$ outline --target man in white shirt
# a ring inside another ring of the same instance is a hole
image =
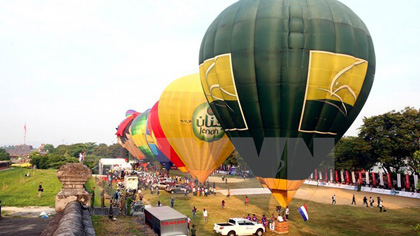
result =
[[[289,209],[287,205],[286,207],[285,213],[286,217],[286,220],[290,219],[289,218]]]

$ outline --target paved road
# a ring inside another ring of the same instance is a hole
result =
[[[45,218],[47,219],[39,218],[2,218],[0,221],[0,236],[24,235],[25,236],[39,236],[42,232],[48,225],[51,218]]]

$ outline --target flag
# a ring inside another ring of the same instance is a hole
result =
[[[307,209],[306,204],[305,204],[299,208],[298,209],[298,210],[300,213],[304,221],[307,221],[309,219]]]
[[[25,134],[26,132],[26,122],[24,126]]]

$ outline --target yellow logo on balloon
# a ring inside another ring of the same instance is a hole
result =
[[[308,107],[308,102],[312,101],[324,103],[336,109],[346,118],[349,112],[348,108],[353,107],[356,102],[362,88],[367,71],[368,63],[366,60],[347,55],[322,51],[310,51],[308,75],[305,96],[299,127],[300,132],[336,135],[336,133],[327,131],[317,130],[316,126],[307,124],[311,119],[305,116],[311,116],[311,107]]]
[[[237,112],[241,114],[242,118],[240,127],[227,127],[225,131],[239,130],[238,131],[248,130],[248,126],[244,116],[236,88],[231,59],[231,53],[219,55],[213,58],[208,59],[199,66],[200,78],[204,92],[209,103],[214,103],[220,107],[224,107],[233,113]]]

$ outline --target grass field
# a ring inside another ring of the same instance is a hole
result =
[[[415,229],[416,225],[420,223],[420,208],[406,208],[395,210],[389,210],[385,213],[380,213],[378,208],[369,208],[358,206],[336,206],[297,199],[293,199],[290,205],[290,231],[289,235],[400,235],[417,235]],[[191,208],[195,205],[199,211],[196,219],[192,219],[192,223],[196,225],[200,236],[205,235],[212,236],[216,235],[212,232],[213,223],[222,222],[226,221],[229,217],[241,217],[247,214],[256,214],[260,220],[264,213],[268,218],[274,213],[277,203],[271,195],[249,195],[250,206],[244,206],[244,196],[232,196],[228,198],[224,195],[218,194],[214,196],[205,197],[174,195],[161,191],[161,196],[151,195],[148,189],[145,193],[145,198],[152,206],[156,206],[159,199],[163,205],[170,205],[170,197],[175,196],[175,209],[192,218]],[[221,189],[248,188],[259,187],[258,182],[254,179],[247,179],[246,181],[238,183],[216,183],[216,188]],[[310,221],[304,222],[297,209],[297,208],[307,203]],[[209,213],[209,222],[204,224],[202,216],[203,207],[207,209]],[[224,210],[221,209],[221,202],[223,199],[227,202]],[[265,235],[273,236],[278,234],[269,232]],[[174,173],[174,175],[182,175],[179,173]]]
[[[21,168],[14,168],[6,170],[0,172],[0,199],[2,202],[2,206],[14,206],[18,207],[33,206],[44,206],[55,207],[55,196],[61,189],[62,185],[56,176],[56,170],[52,169],[42,170],[38,169],[33,171],[31,169]],[[100,189],[96,187],[95,194],[95,204],[97,207],[100,203]],[[44,191],[41,198],[38,198],[38,186],[41,181],[42,183]],[[92,177],[86,184],[86,189],[91,190],[94,185],[94,180]],[[25,177],[24,175],[29,172],[31,173],[30,177]]]
[[[145,231],[147,226],[135,222],[136,219],[132,217],[120,216],[117,221],[110,221],[107,216],[92,216],[92,221],[95,231],[96,235],[101,236],[127,235],[145,235]]]
[[[378,208],[368,208],[357,206],[335,206],[298,199],[294,198],[290,205],[290,235],[416,235],[415,226],[420,223],[420,208],[406,208],[391,210],[385,213],[379,213]],[[232,196],[228,198],[220,193],[214,196],[204,197],[174,195],[161,191],[160,195],[151,195],[149,190],[144,191],[145,201],[156,207],[158,199],[165,205],[170,205],[170,197],[175,196],[175,209],[192,218],[191,208],[195,205],[199,211],[196,218],[191,223],[196,224],[199,236],[216,236],[212,231],[213,223],[226,221],[229,217],[241,217],[247,214],[256,214],[260,220],[262,215],[271,216],[277,204],[274,198],[269,195],[249,195],[250,204],[245,208],[244,203],[244,196]],[[61,184],[55,176],[56,170],[36,170],[28,179],[23,176],[30,170],[22,168],[15,168],[0,172],[0,197],[3,206],[54,206],[55,196],[61,189]],[[105,235],[111,235],[112,230],[120,226],[124,228],[127,235],[142,235],[143,231],[133,224],[132,219],[125,217],[118,217],[117,221],[110,223],[106,217],[93,217],[98,236]],[[240,183],[216,183],[217,189],[258,187],[258,184],[255,179],[249,179]],[[306,222],[303,221],[297,210],[302,204],[307,204],[310,219]],[[203,207],[209,211],[209,222],[204,225],[202,217]],[[42,198],[38,199],[37,190],[39,182],[43,182],[44,192]],[[97,207],[100,203],[100,187],[97,187],[95,193],[95,203]],[[91,190],[95,182],[92,177],[86,184],[86,189]],[[224,198],[226,202],[225,210],[221,210],[221,202]],[[272,236],[277,235],[269,232],[265,235]]]

